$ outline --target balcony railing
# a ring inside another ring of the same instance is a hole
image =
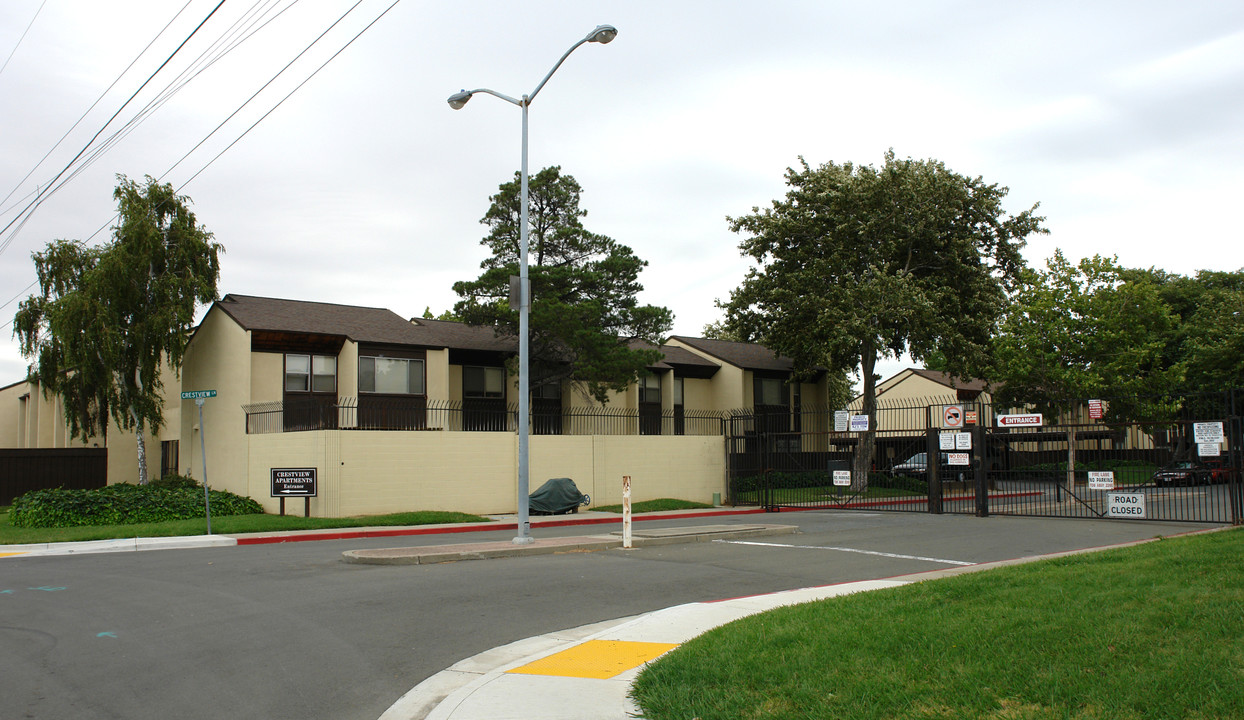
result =
[[[423,398],[362,397],[313,398],[244,405],[247,434],[260,434],[320,430],[447,431],[454,432],[515,432],[517,428],[517,407],[492,399],[467,399],[463,401],[428,401]],[[728,413],[676,409],[657,412],[646,409],[610,407],[551,407],[534,404],[531,413],[531,433],[535,435],[723,435]]]

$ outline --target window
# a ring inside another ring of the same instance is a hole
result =
[[[337,357],[331,356],[288,354],[285,358],[285,392],[296,392],[336,393],[336,373]]]
[[[504,368],[492,367],[463,366],[463,395],[467,398],[504,398],[505,372]]]
[[[659,404],[661,402],[660,387],[660,377],[651,374],[640,377],[639,384],[639,403],[655,403]]]
[[[424,361],[417,359],[370,357],[359,358],[359,393],[368,393],[402,395],[425,395],[424,377],[425,377]]]
[[[787,405],[784,384],[781,379],[773,378],[756,378],[754,385],[755,398],[754,405],[759,406],[770,406]]]
[[[680,406],[684,405],[684,378],[680,377],[675,377],[673,380],[673,404],[676,406]]]
[[[161,441],[161,462],[160,479],[170,475],[177,474],[179,469],[179,440]]]

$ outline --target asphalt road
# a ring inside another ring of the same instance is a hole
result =
[[[1193,531],[1206,525],[854,512],[801,512],[776,515],[644,523],[644,526],[770,522],[800,525],[803,534],[759,539],[755,544],[714,542],[418,566],[374,566],[343,563],[343,550],[510,539],[512,532],[52,557],[0,559],[0,719],[230,719],[374,720],[416,683],[463,658],[526,637],[679,604],[946,568],[958,564],[1002,560]],[[608,532],[600,527],[538,529],[534,534],[552,537]]]

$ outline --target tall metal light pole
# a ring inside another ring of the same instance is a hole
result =
[[[475,93],[485,93],[521,107],[522,114],[521,193],[519,303],[519,394],[518,425],[518,535],[513,539],[513,544],[527,544],[534,541],[530,535],[528,454],[530,386],[529,332],[530,290],[528,278],[529,210],[528,175],[528,107],[546,83],[571,53],[585,43],[592,42],[607,44],[617,36],[617,29],[610,25],[600,25],[566,51],[531,93],[516,99],[489,89],[482,88],[470,91],[463,90],[450,96],[447,101],[454,110],[461,109]]]

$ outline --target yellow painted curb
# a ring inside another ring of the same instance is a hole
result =
[[[679,644],[604,640],[592,640],[506,672],[511,673],[598,679],[608,679],[646,663],[675,648]]]

